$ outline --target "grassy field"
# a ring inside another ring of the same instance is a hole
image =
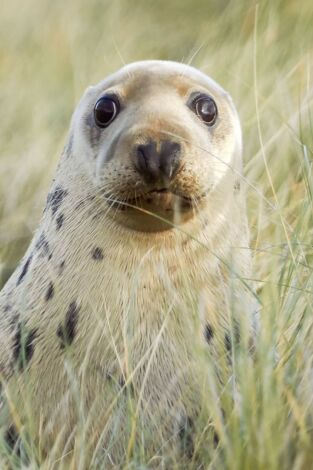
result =
[[[221,83],[232,95],[241,118],[244,140],[245,175],[248,182],[248,205],[255,280],[262,306],[261,329],[254,367],[247,370],[241,361],[235,362],[235,372],[241,399],[228,395],[234,406],[226,406],[225,416],[215,422],[221,439],[217,449],[213,449],[206,468],[237,470],[309,469],[313,467],[313,230],[313,9],[310,0],[239,1],[217,0],[110,0],[30,1],[3,0],[1,5],[0,32],[1,121],[0,132],[0,286],[8,278],[24,251],[38,222],[53,173],[66,136],[72,111],[85,87],[96,82],[125,63],[148,58],[177,60],[195,65]]]

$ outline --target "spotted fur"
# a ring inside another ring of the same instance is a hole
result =
[[[54,216],[60,207],[64,199],[67,195],[68,191],[59,186],[58,186],[50,193],[49,194],[47,200],[47,207],[52,209],[51,210],[52,216]]]
[[[17,281],[17,286],[22,282],[27,273],[32,260],[32,256],[30,255],[27,259],[23,266],[22,265],[22,269]]]
[[[62,226],[64,221],[64,214],[59,214],[57,218],[56,219],[56,227],[58,231]]]
[[[22,397],[28,392],[31,405],[33,430],[46,453],[54,446],[54,460],[70,449],[79,430],[82,412],[88,417],[83,433],[90,448],[104,448],[103,465],[123,466],[123,456],[127,448],[129,399],[136,400],[138,435],[147,436],[146,448],[158,452],[167,441],[172,452],[173,436],[177,437],[179,449],[192,456],[192,428],[196,415],[210,412],[210,403],[205,402],[208,372],[200,368],[199,355],[214,363],[224,357],[226,349],[230,351],[234,317],[254,319],[253,297],[240,280],[252,278],[244,187],[236,188],[242,165],[240,124],[231,98],[219,85],[192,67],[171,62],[149,61],[130,65],[86,91],[73,115],[69,137],[48,196],[43,218],[23,261],[0,294],[0,373],[6,378],[8,391],[17,396],[15,414],[22,419],[26,413]],[[161,143],[170,139],[179,141],[183,165],[172,181],[170,194],[159,187],[153,195],[134,163],[137,148],[151,140]],[[121,94],[121,112],[107,128],[99,129],[91,118],[95,102],[109,89]],[[216,125],[209,129],[186,104],[191,94],[199,89],[214,98],[219,112]],[[187,426],[180,429],[182,416],[186,417]],[[78,396],[82,406],[77,406]]]
[[[92,258],[95,260],[99,261],[103,260],[104,256],[103,254],[103,250],[101,248],[97,247],[92,250]]]
[[[45,231],[41,232],[35,244],[35,250],[38,251],[40,256],[44,257],[48,255],[49,255],[50,250],[49,247],[49,243],[46,238]]]
[[[47,301],[51,299],[54,295],[54,286],[52,282],[50,282],[47,290],[45,296],[45,300]]]
[[[12,423],[6,430],[4,434],[4,440],[8,447],[11,451],[15,450],[18,456],[19,454],[20,456],[20,451],[18,443],[19,441],[19,435],[16,428]]]
[[[78,318],[78,314],[79,310],[75,301],[73,301],[69,306],[65,316],[64,322],[58,326],[57,333],[58,338],[59,337],[60,341],[60,345],[62,349],[71,344],[75,337]]]
[[[212,326],[210,324],[206,324],[205,329],[205,338],[208,344],[209,343],[210,343],[214,336],[214,332]]]
[[[37,334],[37,329],[33,329],[28,332],[26,328],[22,323],[18,323],[14,338],[13,347],[12,346],[13,357],[14,361],[17,366],[18,370],[23,370],[27,366],[31,359],[33,355],[34,351],[34,341]]]

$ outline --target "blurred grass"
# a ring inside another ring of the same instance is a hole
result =
[[[124,0],[29,1],[3,0],[1,5],[0,32],[0,104],[1,108],[0,151],[0,285],[5,282],[23,253],[38,222],[45,198],[67,131],[73,109],[86,86],[96,82],[125,63],[148,58],[184,61],[198,67],[222,84],[232,95],[241,117],[244,139],[245,173],[249,183],[248,206],[255,266],[254,276],[264,306],[261,323],[261,336],[255,367],[248,371],[238,363],[237,373],[242,395],[242,402],[226,415],[224,424],[220,424],[222,438],[213,468],[240,469],[313,469],[312,430],[312,343],[313,187],[312,170],[313,132],[312,99],[313,8],[310,0],[291,1],[201,0],[137,0],[132,2]]]

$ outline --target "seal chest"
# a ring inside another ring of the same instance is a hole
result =
[[[199,413],[200,394],[206,381],[206,360],[220,367],[232,347],[234,325],[238,330],[242,317],[252,317],[251,298],[240,278],[250,278],[250,257],[244,193],[239,183],[242,168],[240,123],[230,97],[219,85],[194,68],[173,62],[145,61],[128,65],[96,86],[87,89],[73,115],[68,142],[62,155],[39,227],[23,260],[2,291],[0,304],[1,370],[6,383],[7,394],[15,398],[20,421],[27,420],[26,408],[18,405],[18,398],[27,394],[35,430],[39,433],[42,446],[48,451],[57,444],[60,456],[75,445],[75,431],[83,416],[89,449],[109,453],[111,463],[121,462],[134,433],[127,423],[128,397],[134,401],[137,430],[143,429],[153,449],[173,436],[181,437],[181,422]]]

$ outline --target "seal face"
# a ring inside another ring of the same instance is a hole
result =
[[[0,372],[5,381],[10,405],[15,398],[14,419],[8,420],[4,434],[14,448],[20,443],[16,422],[27,423],[27,410],[31,409],[31,422],[45,451],[52,449],[54,458],[68,454],[68,448],[75,445],[76,435],[85,436],[91,451],[109,449],[103,462],[122,466],[134,435],[129,436],[128,410],[135,409],[139,435],[147,437],[144,447],[158,451],[167,441],[171,448],[178,439],[192,452],[191,434],[194,428],[194,418],[203,414],[199,406],[209,406],[201,394],[206,389],[208,360],[212,362],[222,381],[223,370],[229,370],[232,351],[240,339],[241,319],[245,320],[244,339],[254,316],[251,295],[241,278],[252,278],[244,192],[240,180],[242,167],[240,123],[230,97],[218,84],[194,68],[173,62],[145,61],[128,65],[85,92],[73,115],[68,140],[55,175],[41,222],[24,258],[0,294]],[[135,402],[135,408],[127,406],[130,395]],[[79,435],[82,415],[88,416]],[[28,393],[29,407],[22,406]]]
[[[147,231],[169,230],[176,224],[181,224],[196,216],[206,204],[231,166],[240,164],[241,135],[239,122],[230,98],[217,84],[196,70],[183,65],[155,61],[133,64],[88,90],[76,113],[74,135],[78,137],[74,143],[74,151],[85,156],[95,184],[101,190],[109,206],[115,210],[109,212],[119,223],[136,230]]]

